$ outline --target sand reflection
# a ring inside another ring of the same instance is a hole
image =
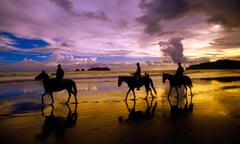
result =
[[[64,114],[64,112],[60,112],[62,113],[57,115],[55,112],[55,106],[53,105],[43,106],[41,109],[42,116],[43,116],[45,120],[43,125],[41,134],[36,135],[36,139],[40,140],[45,141],[48,139],[55,139],[56,143],[57,142],[63,143],[66,130],[67,129],[72,128],[76,125],[77,121],[78,114],[77,111],[77,105],[79,104],[74,104],[74,110],[71,110],[69,104],[63,104],[62,106],[67,108],[68,110],[68,112]],[[50,112],[47,112],[50,114],[46,114],[45,109],[47,109],[47,107],[51,107],[48,110],[50,109]],[[56,138],[53,138],[54,137]]]
[[[126,118],[122,117],[124,116],[119,116],[119,122],[138,122],[152,119],[155,113],[157,105],[157,101],[153,98],[150,99],[152,100],[146,99],[144,99],[144,100],[146,104],[146,108],[142,110],[136,110],[136,101],[125,101],[125,104],[128,111],[128,117]],[[130,102],[132,106],[130,108],[129,104]]]

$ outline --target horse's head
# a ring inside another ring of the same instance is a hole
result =
[[[162,81],[164,84],[167,78],[167,74],[163,73],[162,76]]]
[[[162,76],[162,80],[164,84],[166,80],[170,80],[168,81],[173,82],[175,76],[167,73],[163,73]]]
[[[44,80],[49,79],[49,77],[45,71],[42,71],[39,75],[35,77],[35,80]]]
[[[118,80],[118,87],[120,87],[122,83],[122,81],[123,81],[121,77],[119,75]]]

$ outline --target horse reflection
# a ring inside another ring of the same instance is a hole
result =
[[[191,98],[190,104],[186,103],[185,103],[183,107],[181,106],[180,101],[181,99],[180,98],[176,98],[176,102],[173,104],[172,100],[168,98],[168,100],[170,107],[170,117],[173,118],[183,117],[188,115],[189,114],[193,112],[194,103],[193,105],[192,100]]]
[[[51,106],[51,111],[50,115],[46,115],[44,112],[45,107],[42,107],[41,112],[42,112],[42,116],[45,117],[44,125],[43,125],[42,129],[42,133],[36,136],[37,140],[38,139],[46,140],[50,135],[50,134],[54,134],[56,136],[57,140],[63,140],[65,131],[65,129],[72,128],[76,125],[78,115],[77,112],[77,104],[73,104],[76,105],[73,107],[75,107],[73,112],[68,104],[65,104],[65,105],[68,109],[68,113],[66,117],[60,116],[55,116],[54,113],[54,107],[53,105],[49,105]]]
[[[149,100],[147,99],[145,99],[146,105],[146,107],[145,111],[136,111],[136,101],[133,102],[133,106],[134,107],[130,108],[127,101],[125,101],[125,103],[129,113],[127,119],[124,119],[123,116],[119,116],[119,121],[122,122],[129,122],[133,121],[133,122],[149,120],[153,118],[157,105],[157,104],[156,100],[153,106],[154,99],[151,99],[151,101],[149,105]]]

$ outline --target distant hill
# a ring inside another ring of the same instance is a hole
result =
[[[88,71],[110,71],[110,68],[106,67],[95,67],[88,69]]]
[[[215,62],[208,62],[195,65],[192,65],[186,69],[240,69],[240,61],[232,60],[219,60]]]

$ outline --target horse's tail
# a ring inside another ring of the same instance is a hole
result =
[[[192,81],[190,81],[190,87],[193,87]]]
[[[77,89],[76,85],[74,81],[72,81],[72,91],[75,96],[77,96]]]
[[[192,80],[191,81],[190,77],[186,76],[187,84],[189,87],[193,87]]]
[[[157,93],[157,92],[151,79],[150,83],[151,87],[153,90],[156,95]]]

